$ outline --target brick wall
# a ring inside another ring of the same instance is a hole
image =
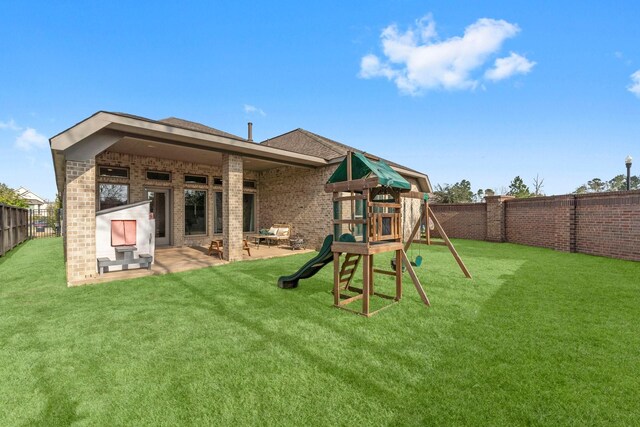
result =
[[[429,204],[435,215],[449,237],[477,240],[485,240],[487,237],[487,213],[486,204]],[[432,237],[439,237],[437,230],[433,230]]]
[[[212,178],[223,176],[222,167],[181,161],[177,161],[146,156],[131,155],[106,151],[96,157],[97,166],[116,166],[129,168],[129,178],[97,177],[98,182],[129,184],[129,202],[133,203],[146,200],[145,188],[167,188],[171,190],[172,221],[171,244],[175,246],[207,245],[212,238],[223,239],[223,234],[213,234],[214,210],[213,192],[223,192],[223,185],[215,185]],[[184,229],[184,189],[207,190],[207,234],[199,236],[185,236]],[[151,180],[146,179],[147,170],[167,172],[171,172],[171,182]],[[209,177],[208,185],[196,184],[184,184],[184,174],[204,175]],[[250,170],[243,170],[243,179],[258,181],[258,173]],[[259,216],[258,200],[256,200],[256,224]],[[257,193],[259,189],[244,189],[243,192]],[[97,197],[96,193],[95,200],[97,210]],[[259,200],[259,193],[255,196]]]
[[[576,248],[577,252],[623,259],[640,261],[640,191],[621,192],[584,195],[576,196]]]
[[[487,198],[487,203],[451,205],[430,204],[449,237],[468,238],[480,240],[501,241],[548,248],[568,252],[576,252],[622,259],[640,261],[640,191],[636,191],[575,195],[567,195],[521,199],[509,198],[505,196],[495,196]],[[485,223],[481,223],[484,215]]]
[[[261,212],[259,223],[259,228],[268,228],[277,223],[292,224],[292,234],[300,234],[304,236],[307,246],[318,249],[326,235],[333,233],[331,228],[333,207],[331,193],[325,193],[324,186],[327,181],[338,165],[314,169],[305,169],[289,167],[285,167],[268,170],[260,173],[259,177],[260,187],[259,211]]]

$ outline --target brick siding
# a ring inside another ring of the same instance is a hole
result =
[[[91,278],[96,276],[95,235],[95,196],[96,192],[95,175],[95,161],[90,160],[86,161],[66,161],[66,182],[64,194],[64,222],[65,236],[67,280],[69,284]]]

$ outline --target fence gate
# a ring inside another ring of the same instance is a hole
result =
[[[48,208],[46,209],[33,209],[29,210],[29,223],[28,230],[29,238],[56,237],[61,235],[62,209]]]

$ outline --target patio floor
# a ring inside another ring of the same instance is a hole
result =
[[[164,274],[192,270],[214,266],[228,264],[228,261],[221,260],[217,254],[207,255],[208,247],[200,246],[186,247],[170,247],[156,248],[154,263],[150,270],[134,267],[130,270],[124,271],[116,271],[105,273],[96,278],[82,282],[83,284],[90,283],[100,283],[109,281]],[[250,244],[251,257],[243,250],[243,261],[288,256],[314,251],[310,249],[293,250],[286,246],[267,246]]]

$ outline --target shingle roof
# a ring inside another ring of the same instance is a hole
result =
[[[225,136],[231,138],[245,140],[245,138],[204,125],[199,123],[186,120],[174,117],[170,117],[158,121],[173,126],[201,132],[221,136]]]
[[[301,154],[311,155],[323,158],[328,161],[345,156],[348,151],[370,154],[375,157],[379,157],[350,146],[311,132],[301,128],[299,128],[283,134],[266,140],[260,144],[295,152]],[[420,174],[424,174],[423,173],[385,159],[380,158],[390,165]]]
[[[159,120],[155,120],[140,116],[138,116],[126,113],[116,112],[108,112],[111,114],[122,116],[154,123],[166,124],[174,127],[196,131],[208,134],[246,141],[246,139],[236,135],[217,129],[195,122],[173,117],[171,117]]]

